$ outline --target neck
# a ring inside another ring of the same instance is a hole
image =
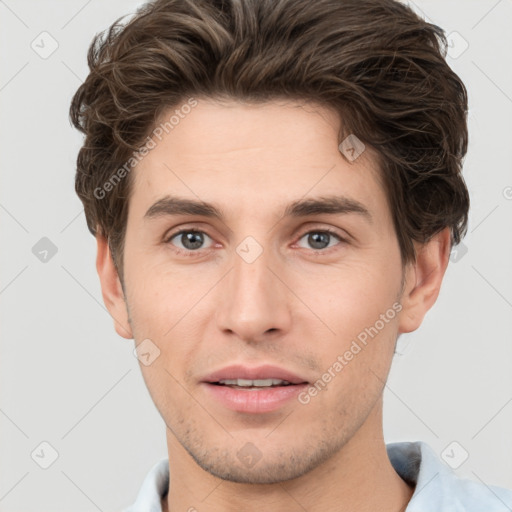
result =
[[[173,512],[179,510],[195,511],[205,509],[211,512],[259,511],[278,512],[285,510],[292,512],[354,512],[368,512],[376,510],[383,512],[403,512],[411,498],[414,489],[407,485],[398,475],[389,461],[382,433],[382,403],[380,402],[354,436],[333,456],[310,472],[296,479],[270,484],[241,484],[220,479],[201,469],[168,430],[167,437],[170,466],[170,479],[169,494],[162,503],[163,512]]]

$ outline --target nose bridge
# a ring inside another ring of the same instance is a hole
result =
[[[217,312],[218,327],[224,330],[230,330],[242,338],[254,340],[270,329],[288,329],[290,318],[284,285],[275,277],[276,258],[269,247],[265,247],[252,237],[247,237],[237,246],[233,256],[232,269],[227,278],[222,290]]]

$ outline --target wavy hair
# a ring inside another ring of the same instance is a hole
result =
[[[467,150],[467,94],[464,84],[445,61],[447,44],[443,29],[420,18],[407,6],[393,0],[158,0],[146,4],[125,24],[120,20],[94,38],[88,52],[89,75],[73,97],[70,109],[72,124],[86,135],[78,155],[75,188],[84,206],[88,227],[92,234],[106,236],[122,280],[123,249],[132,176],[119,181],[103,198],[97,192],[138,150],[164,112],[194,97],[235,99],[250,102],[266,102],[281,98],[309,100],[337,111],[342,119],[339,141],[352,132],[376,150],[404,265],[415,258],[413,240],[424,243],[445,227],[450,227],[453,245],[459,243],[467,229],[469,195],[461,173],[463,159]]]

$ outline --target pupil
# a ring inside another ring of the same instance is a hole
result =
[[[201,233],[189,232],[182,234],[182,244],[188,249],[196,249],[200,247],[203,241],[202,238],[203,238]]]
[[[309,237],[309,241],[311,245],[315,248],[320,249],[324,248],[328,245],[329,241],[328,239],[330,235],[327,233],[316,232],[318,233],[310,234]],[[326,245],[321,245],[324,244]]]

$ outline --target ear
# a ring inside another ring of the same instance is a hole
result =
[[[113,319],[116,332],[122,337],[129,339],[133,339],[133,334],[129,322],[128,312],[123,291],[116,267],[115,267],[107,239],[101,235],[97,235],[97,253],[96,266],[100,281],[104,303]]]
[[[439,294],[443,278],[448,264],[451,247],[451,234],[449,228],[445,228],[424,244],[415,243],[416,261],[407,265],[405,272],[405,280],[404,289],[401,300],[402,308],[399,323],[399,333],[407,333],[416,330],[421,324],[425,315],[435,302]]]

